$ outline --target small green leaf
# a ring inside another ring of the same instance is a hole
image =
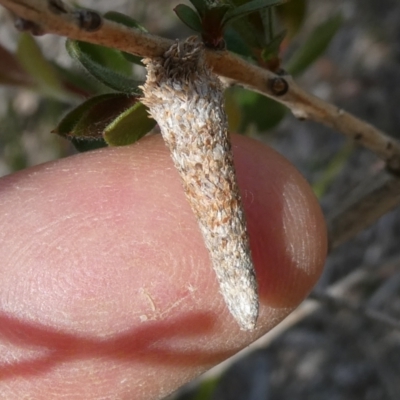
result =
[[[317,198],[321,198],[326,192],[329,187],[338,175],[342,170],[346,161],[348,160],[354,149],[354,143],[349,140],[344,145],[335,155],[331,161],[321,170],[321,175],[319,179],[312,185],[313,190]]]
[[[262,33],[248,18],[245,18],[234,21],[225,28],[225,33],[229,32],[230,29],[233,29],[241,38],[243,42],[248,47],[248,51],[254,58],[254,50],[259,49],[265,46],[264,34],[263,30]]]
[[[207,0],[189,0],[195,8],[200,16],[203,16],[209,7],[208,8]]]
[[[202,39],[206,46],[212,48],[217,49],[221,49],[225,47],[223,27],[222,21],[227,11],[231,9],[231,5],[217,5],[219,6],[214,6],[208,9],[202,18]]]
[[[184,24],[195,31],[200,32],[202,31],[202,24],[201,20],[199,16],[193,9],[188,6],[183,4],[178,4],[174,9],[174,11]]]
[[[290,1],[276,7],[276,11],[279,17],[282,21],[284,25],[288,32],[287,36],[290,40],[299,30],[303,24],[306,16],[307,4],[306,0],[296,0],[294,1]]]
[[[221,379],[222,378],[219,377],[215,378],[210,378],[204,381],[200,384],[199,385],[197,390],[193,397],[193,400],[210,400],[215,397],[212,395],[214,394],[217,387],[221,380]]]
[[[61,121],[53,132],[67,138],[84,139],[102,139],[104,131],[111,122],[128,109],[137,101],[137,97],[118,93],[110,93],[93,97],[83,103],[68,113]]]
[[[79,101],[82,101],[82,98],[88,98],[96,94],[101,93],[102,86],[97,80],[89,79],[88,80],[86,72],[81,70],[77,70],[73,68],[65,68],[53,62],[52,63],[53,68],[55,68],[66,91],[75,95],[79,96]]]
[[[206,24],[213,24],[221,26],[223,26],[223,22],[225,17],[230,10],[232,10],[232,6],[228,4],[220,4],[222,5],[214,6],[212,7],[207,10],[203,18],[203,26]]]
[[[248,91],[240,88],[236,93],[237,98],[243,113],[241,127],[242,132],[246,131],[250,125],[254,124],[259,132],[264,132],[274,127],[283,119],[286,114],[287,110],[283,105],[271,99],[254,92]]]
[[[252,57],[251,49],[245,42],[242,37],[237,30],[233,29],[230,25],[225,32],[224,37],[226,44],[227,50],[246,57]]]
[[[343,18],[341,14],[337,14],[315,28],[306,42],[292,57],[289,61],[286,66],[287,71],[293,75],[297,75],[302,72],[320,56],[325,51],[342,24]]]
[[[120,96],[117,94],[105,94],[96,96],[89,99],[84,102],[66,114],[56,127],[52,132],[64,137],[70,136],[73,131],[75,127],[84,115],[89,112],[92,107],[103,101],[107,99],[112,99],[116,96]]]
[[[146,107],[141,102],[136,102],[133,106],[121,114],[112,122],[107,126],[104,132],[104,138],[108,145],[113,146],[124,146],[135,142],[148,133],[156,125],[156,121],[149,117]]]
[[[264,33],[265,43],[266,43],[270,42],[275,35],[274,32],[274,15],[271,8],[265,8],[261,10],[260,10],[259,14],[263,28]]]
[[[36,42],[31,35],[25,33],[21,33],[18,44],[17,53],[17,58],[23,67],[32,77],[41,91],[50,96],[59,99],[64,100],[69,97],[64,90],[62,83],[50,62],[46,60]]]
[[[139,65],[143,67],[145,67],[145,66],[142,61],[142,58],[144,57],[136,56],[136,55],[125,52],[122,52],[122,53],[126,60],[137,65]]]
[[[80,152],[85,152],[95,150],[101,148],[108,147],[107,143],[102,139],[95,140],[91,139],[73,138],[69,138],[69,139],[76,149]]]
[[[243,17],[249,14],[254,12],[259,11],[265,8],[275,6],[279,4],[282,4],[284,0],[253,0],[232,9],[226,13],[223,19],[223,24],[225,25],[231,23],[235,20]]]
[[[121,94],[117,97],[107,99],[93,106],[79,121],[74,128],[73,133],[73,137],[95,138],[99,138],[103,137],[105,130],[109,124],[134,104],[138,99],[134,96],[128,96]]]
[[[139,22],[128,16],[122,13],[117,12],[113,11],[111,11],[104,14],[104,18],[111,21],[122,24],[123,25],[130,28],[134,28],[142,31],[143,32],[147,32],[146,28],[143,27]]]
[[[276,35],[267,45],[262,51],[261,55],[264,61],[268,61],[271,57],[275,57],[279,54],[280,46],[286,35],[286,31],[282,31],[282,32]]]
[[[140,94],[138,87],[141,83],[127,76],[128,70],[131,74],[131,65],[122,55],[119,51],[101,46],[68,39],[66,42],[66,48],[71,57],[80,62],[83,67],[93,76],[103,84],[117,91],[129,94]]]
[[[269,8],[260,9],[260,12],[244,15],[243,18],[233,20],[232,23],[228,23],[225,27],[226,28],[235,30],[240,36],[242,40],[246,45],[251,56],[255,61],[259,61],[259,56],[261,52],[267,45],[273,35],[272,28],[269,24],[272,17],[267,19],[267,27],[264,23],[264,17],[271,14]],[[245,2],[232,0],[235,6],[239,7],[243,6]]]
[[[96,62],[104,67],[114,71],[125,76],[130,76],[132,72],[132,66],[125,60],[120,51],[112,48],[106,47],[85,42],[78,42],[80,50]]]
[[[129,28],[137,29],[145,33],[148,32],[139,22],[128,16],[119,12],[111,11],[104,14],[104,18],[109,20],[115,22],[119,23]],[[125,59],[131,62],[139,65],[144,66],[142,62],[142,57],[125,52],[121,52]]]

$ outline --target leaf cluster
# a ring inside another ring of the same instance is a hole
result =
[[[133,72],[143,67],[140,57],[102,46],[67,39],[66,47],[70,56],[90,75],[89,79],[81,73],[63,68],[46,60],[33,38],[24,32],[20,37],[17,53],[15,57],[0,46],[3,62],[0,66],[0,83],[25,85],[40,90],[43,94],[65,102],[75,101],[83,96],[88,99],[67,114],[53,131],[58,134],[71,140],[80,151],[108,145],[124,145],[132,143],[144,136],[155,126],[155,121],[148,116],[147,109],[140,101],[142,80],[135,77]],[[180,4],[173,9],[181,21],[199,34],[206,46],[216,51],[229,50],[264,68],[277,72],[282,68],[282,56],[290,43],[302,27],[306,14],[307,0],[190,0],[191,6]],[[254,126],[259,132],[265,132],[280,122],[287,112],[284,106],[259,94],[238,88],[226,90],[226,106],[231,130],[244,133]],[[286,70],[293,75],[298,75],[307,69],[326,49],[342,22],[341,15],[335,15],[320,24],[293,56],[285,62]],[[115,12],[108,12],[103,17],[132,29],[146,31],[144,27],[129,16]]]
[[[189,0],[193,8],[183,4],[178,5],[174,10],[183,23],[200,34],[206,46],[218,50],[227,49],[262,67],[279,73],[282,68],[282,54],[299,31],[305,19],[307,4],[306,0],[295,0],[291,1],[279,0],[223,0],[211,2],[207,0]],[[258,132],[264,132],[278,124],[286,114],[286,108],[275,101],[253,92],[238,88],[227,90],[226,97],[226,107],[229,118],[231,130],[238,131],[243,133],[254,126]],[[293,75],[298,75],[305,71],[326,49],[342,23],[341,15],[334,15],[316,27],[304,44],[293,55],[285,64],[285,70]],[[259,110],[268,110],[267,114]]]

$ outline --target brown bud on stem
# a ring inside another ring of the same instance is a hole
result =
[[[143,103],[147,105],[153,118],[158,122],[164,139],[171,152],[172,159],[181,176],[187,198],[197,218],[206,246],[209,251],[214,269],[218,278],[221,292],[230,311],[242,329],[251,330],[255,328],[258,312],[258,302],[257,285],[250,250],[245,218],[237,183],[223,103],[223,88],[218,78],[209,70],[203,59],[203,46],[196,38],[190,38],[184,42],[176,42],[161,58],[143,60],[147,67],[147,80],[143,88],[144,94]]]

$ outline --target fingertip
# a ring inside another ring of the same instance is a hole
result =
[[[293,308],[307,295],[319,277],[323,267],[327,251],[327,238],[325,221],[318,202],[309,185],[301,175],[286,159],[270,148],[247,138],[235,136],[234,141],[235,160],[239,184],[241,188],[250,236],[251,247],[254,261],[256,267],[261,301],[270,307]]]
[[[244,204],[259,287],[261,308],[256,332],[242,332],[224,304],[210,260],[194,216],[186,200],[179,177],[160,136],[152,136],[128,147],[107,149],[62,160],[20,173],[3,180],[0,212],[3,217],[3,245],[0,249],[1,269],[0,294],[4,310],[15,313],[12,325],[6,317],[0,331],[7,329],[18,338],[18,352],[12,346],[7,358],[14,360],[12,371],[14,387],[3,393],[57,393],[58,397],[77,395],[85,385],[85,398],[113,397],[157,398],[234,353],[276,325],[306,296],[319,276],[326,253],[326,230],[321,210],[309,186],[293,166],[273,150],[249,138],[233,136],[233,146],[239,184]],[[29,356],[30,376],[19,374],[25,358],[21,349],[40,345],[43,352]],[[0,344],[10,347],[7,338]]]

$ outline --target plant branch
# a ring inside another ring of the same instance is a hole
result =
[[[400,170],[400,144],[396,141],[371,125],[332,105],[306,92],[297,85],[290,76],[280,76],[254,65],[227,51],[206,50],[206,61],[213,71],[220,76],[230,81],[270,97],[286,105],[298,119],[309,119],[323,124],[333,128],[371,150],[386,162],[391,169]],[[52,33],[74,39],[111,47],[144,57],[156,57],[161,55],[172,45],[172,41],[134,29],[130,29],[120,24],[103,19],[96,29],[87,29],[82,23],[78,10],[65,5],[59,0],[0,0],[0,4],[7,8],[18,17],[33,23],[44,33]]]
[[[400,202],[400,179],[396,176],[386,170],[383,170],[374,176],[367,179],[356,188],[341,205],[340,209],[334,211],[330,217],[328,214],[328,222],[330,241],[330,250],[332,250],[353,237],[366,228],[379,218],[396,207]]]
[[[72,8],[58,0],[0,0],[1,4],[12,12],[15,16],[34,23],[39,27],[43,33],[51,33],[77,40],[98,44],[114,48],[145,57],[153,57],[161,55],[172,45],[173,41],[145,33],[137,29],[130,29],[121,24],[103,19],[101,24],[97,30],[87,30],[81,27],[79,21],[79,16],[76,8]],[[55,12],[52,3],[62,7],[65,11]]]

